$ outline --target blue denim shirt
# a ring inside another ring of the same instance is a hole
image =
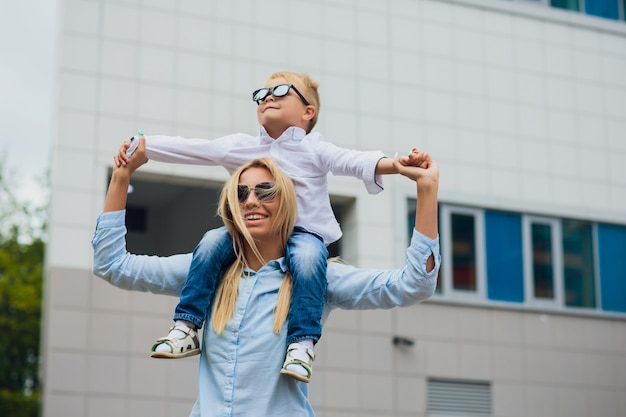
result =
[[[284,257],[269,262],[255,273],[244,275],[240,281],[239,292],[235,313],[221,336],[216,335],[208,319],[203,329],[203,341],[199,372],[199,395],[190,415],[195,417],[232,416],[315,416],[308,398],[307,384],[279,375],[285,352],[286,326],[280,334],[272,333],[277,292],[285,271]],[[334,308],[351,309],[383,309],[414,304],[430,298],[435,289],[437,273],[440,265],[439,240],[428,238],[415,231],[410,246],[407,250],[407,264],[401,269],[389,270],[361,269],[338,263],[329,263],[327,276],[328,284],[323,321]],[[94,251],[93,273],[120,288],[178,296],[185,281],[191,260],[191,253],[164,257],[131,254],[126,251],[125,211],[102,213],[98,218],[92,244]],[[435,268],[426,274],[426,261],[432,252],[435,256]]]

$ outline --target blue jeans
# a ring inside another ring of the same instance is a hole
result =
[[[288,320],[287,345],[308,338],[317,342],[321,336],[321,322],[327,286],[326,275],[328,252],[321,238],[297,226],[287,242],[286,255],[287,265],[292,275],[292,294]],[[186,320],[201,328],[215,294],[219,281],[226,269],[235,259],[231,238],[225,227],[208,231],[194,250],[190,269],[178,304],[175,309],[174,320]]]

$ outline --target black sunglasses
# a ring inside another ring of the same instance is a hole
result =
[[[278,189],[276,186],[275,182],[261,182],[254,186],[253,189],[257,199],[260,202],[269,202],[273,201],[276,197],[278,193]],[[238,187],[238,199],[241,204],[245,203],[249,197],[251,190],[251,188],[241,183]]]
[[[276,98],[283,97],[287,95],[290,89],[294,90],[301,100],[306,106],[311,105],[302,94],[298,90],[293,84],[280,84],[273,87],[266,87],[255,90],[252,95],[252,99],[259,105],[267,96],[271,94]]]

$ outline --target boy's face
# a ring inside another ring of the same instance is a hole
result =
[[[292,126],[300,127],[307,131],[310,121],[314,114],[314,110],[313,106],[306,106],[294,90],[290,89],[287,95],[282,97],[275,97],[270,94],[257,106],[257,115],[258,121],[268,132],[271,137],[276,138],[280,136],[286,129]],[[280,84],[292,84],[284,78],[274,78],[265,82],[264,87],[273,87]],[[303,92],[303,88],[295,84],[299,91]]]

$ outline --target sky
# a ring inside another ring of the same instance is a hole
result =
[[[5,171],[13,174],[8,176],[15,180],[13,190],[21,201],[29,201],[39,204],[44,202],[40,178],[46,177],[49,167],[50,147],[53,131],[53,120],[55,81],[55,69],[57,57],[59,6],[59,0],[0,0],[0,155],[4,155],[6,167]]]

